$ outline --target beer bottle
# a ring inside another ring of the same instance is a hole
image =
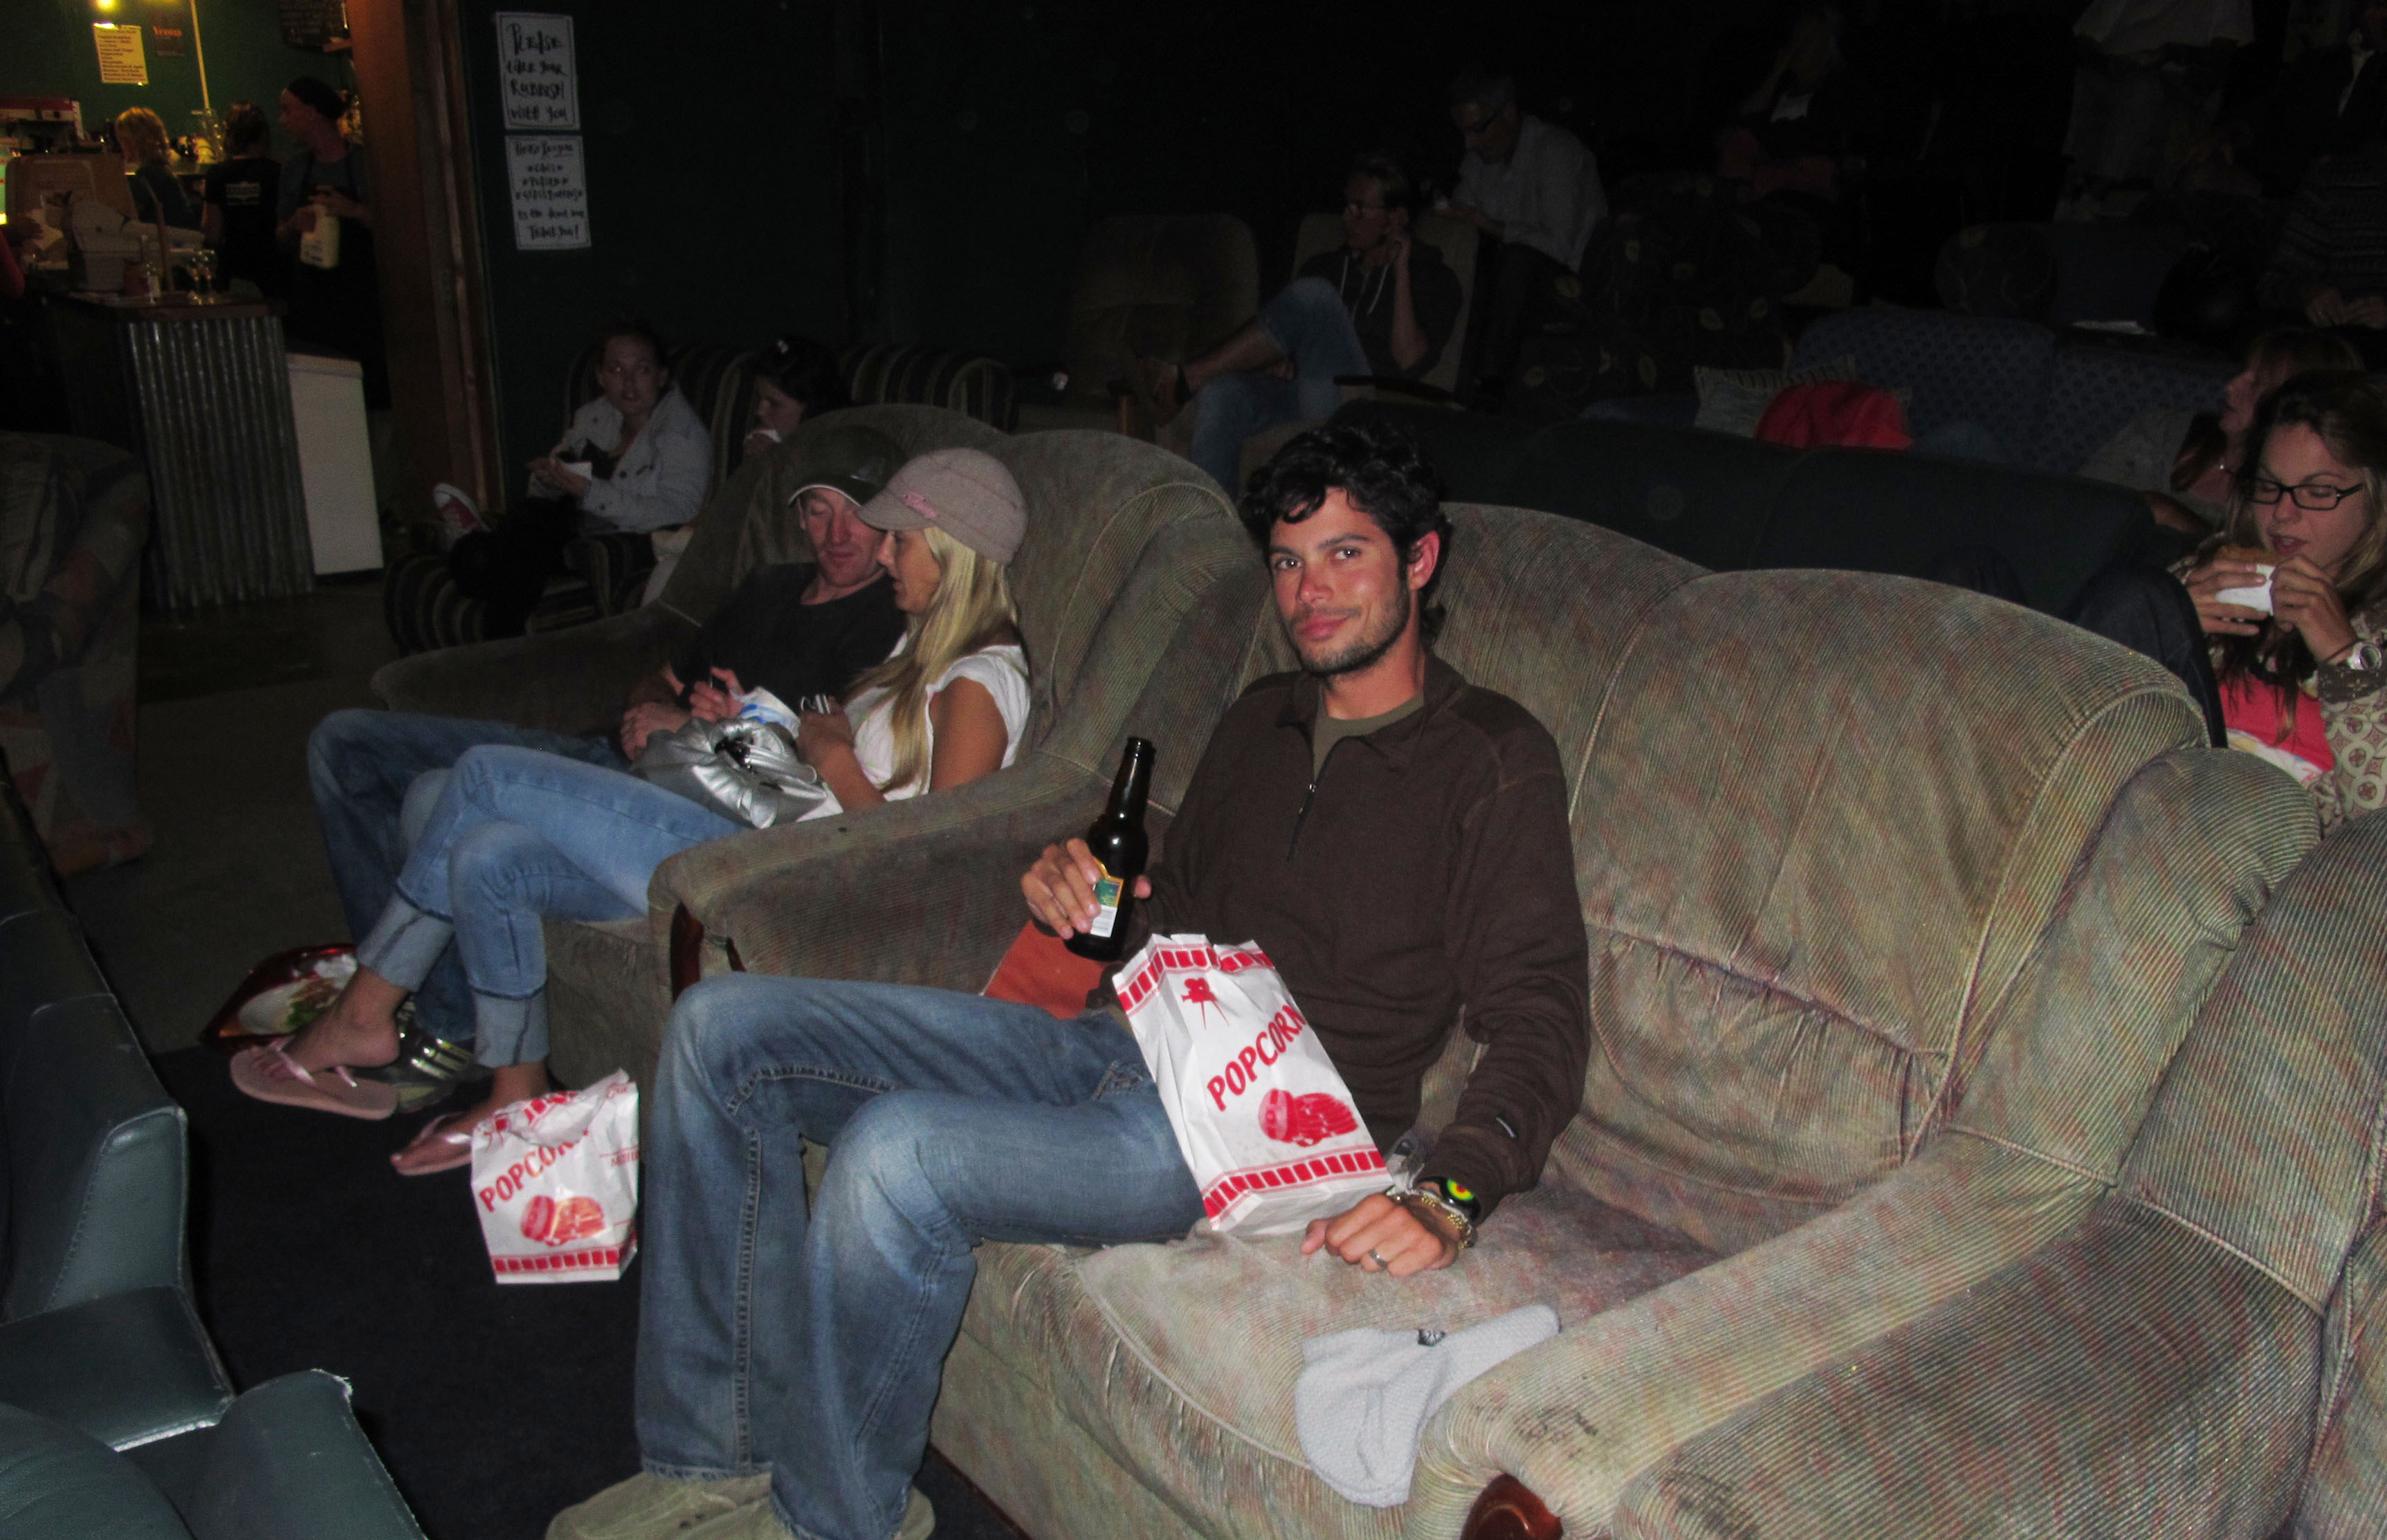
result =
[[[1065,946],[1075,954],[1100,962],[1114,962],[1121,955],[1130,927],[1136,880],[1143,872],[1148,856],[1148,842],[1143,824],[1155,749],[1150,740],[1130,737],[1123,753],[1106,810],[1086,831],[1086,843],[1105,874],[1095,886],[1100,910],[1089,928],[1069,937]]]

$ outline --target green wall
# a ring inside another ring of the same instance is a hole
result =
[[[828,7],[822,0],[711,0],[700,6],[660,7],[641,0],[545,0],[503,6],[465,0],[461,26],[510,493],[522,491],[522,464],[551,447],[562,424],[562,392],[570,362],[609,320],[644,317],[671,341],[755,345],[798,330],[833,343],[846,337],[832,116]],[[572,251],[515,251],[497,82],[495,13],[502,7],[573,16],[593,246]]]
[[[0,0],[0,95],[63,95],[82,102],[86,129],[95,131],[127,107],[146,106],[158,113],[173,135],[189,132],[189,112],[202,105],[196,48],[182,58],[161,58],[145,28],[144,43],[150,82],[147,87],[101,85],[91,25],[95,19],[138,20],[145,10],[139,0],[121,0],[114,16],[95,12],[87,0]],[[196,0],[198,35],[206,49],[208,93],[220,116],[235,99],[255,101],[272,116],[281,89],[293,77],[309,73],[345,90],[349,82],[343,58],[288,47],[282,41],[277,0]],[[281,143],[277,153],[287,155],[293,147]]]

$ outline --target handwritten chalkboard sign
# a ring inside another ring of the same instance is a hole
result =
[[[495,18],[498,34],[501,102],[506,131],[552,132],[579,130],[573,19],[565,15],[500,12]]]
[[[546,136],[509,134],[506,138],[516,248],[524,251],[582,248],[591,246],[582,139],[576,135]]]
[[[278,0],[281,28],[285,44],[298,49],[322,50],[332,38],[347,36],[347,31],[342,0]]]

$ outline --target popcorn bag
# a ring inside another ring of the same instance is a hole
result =
[[[537,1098],[504,1107],[474,1127],[472,1144],[473,1191],[496,1279],[501,1284],[616,1280],[635,1255],[638,1164],[637,1086],[618,1070],[585,1090]]]
[[[1275,969],[1255,942],[1217,948],[1202,934],[1156,936],[1120,967],[1116,991],[1154,1079],[1214,1232],[1263,1236],[1297,1231],[1312,1219],[1339,1214],[1388,1182],[1383,1156],[1355,1111],[1347,1089]]]

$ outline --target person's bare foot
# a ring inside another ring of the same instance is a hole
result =
[[[498,1067],[493,1072],[486,1096],[466,1107],[447,1110],[425,1125],[407,1145],[390,1155],[392,1166],[402,1175],[432,1174],[456,1166],[457,1137],[468,1142],[472,1131],[479,1123],[503,1108],[547,1093],[553,1086],[543,1059],[521,1065]]]
[[[323,1070],[336,1066],[355,1068],[376,1067],[395,1061],[399,1053],[399,1035],[394,1013],[408,992],[370,970],[360,967],[325,1014],[283,1043],[283,1053],[294,1063],[309,1070]]]

